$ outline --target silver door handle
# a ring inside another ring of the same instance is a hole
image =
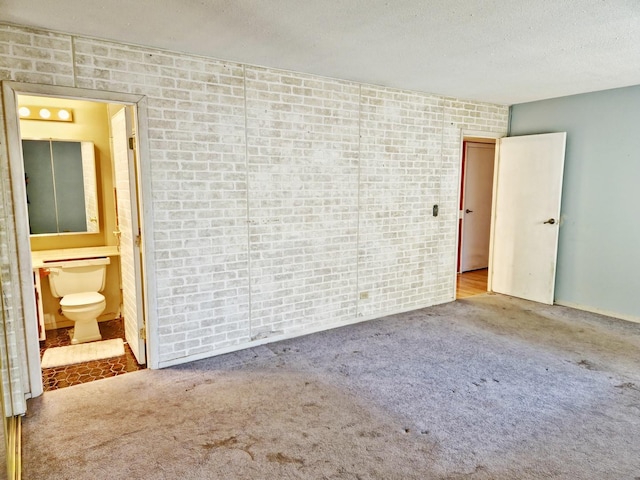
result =
[[[555,219],[554,218],[550,218],[550,219],[544,222],[544,224],[550,224],[552,225],[556,223]]]

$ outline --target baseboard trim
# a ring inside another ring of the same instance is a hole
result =
[[[582,305],[569,302],[559,301],[555,300],[554,303],[556,305],[562,306],[597,314],[632,322],[636,323],[640,323],[640,317],[631,315],[623,314],[617,312],[613,312],[600,309],[593,307]]]
[[[160,361],[157,368],[161,369],[182,364],[217,356],[259,346],[330,330],[346,326],[404,313],[434,306],[454,301],[454,299],[440,299],[433,303],[429,303],[421,304],[407,308],[368,315],[360,317],[357,316],[346,321],[336,322],[331,324],[321,325],[312,328],[297,330],[293,330],[284,334],[278,334],[260,339],[256,339],[231,346],[198,354],[162,361]]]

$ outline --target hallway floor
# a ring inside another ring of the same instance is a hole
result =
[[[71,365],[42,369],[44,392],[124,374],[146,368],[145,365],[139,365],[125,339],[125,355],[118,357],[92,361]],[[71,345],[69,330],[73,327],[67,327],[54,330],[48,330],[46,340],[40,342],[40,358],[48,348]],[[104,340],[119,338],[124,338],[124,328],[122,318],[99,323],[100,331]]]
[[[483,269],[466,272],[457,275],[456,292],[456,298],[459,299],[487,293],[487,287],[488,269]]]

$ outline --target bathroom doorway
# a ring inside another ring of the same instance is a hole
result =
[[[14,188],[13,197],[19,250],[16,259],[25,278],[33,278],[33,289],[24,298],[26,356],[29,369],[30,396],[37,396],[42,392],[117,375],[144,368],[149,360],[147,353],[146,290],[144,281],[147,262],[143,253],[144,233],[148,224],[141,209],[145,172],[140,169],[141,149],[139,112],[141,97],[58,87],[12,84],[16,127],[11,133],[12,121],[7,121],[12,182],[24,178],[24,188]],[[97,319],[102,340],[71,346],[82,347],[94,343],[88,350],[99,351],[98,357],[80,357],[88,353],[71,348],[69,332],[74,324],[61,314],[60,300],[53,296],[48,282],[49,266],[66,261],[85,260],[92,258],[108,258],[105,286],[101,292],[107,306]],[[80,143],[81,159],[69,172],[62,169],[70,155],[57,155],[61,145],[66,148],[74,142]],[[45,152],[43,158],[51,161],[26,160],[25,142]],[[83,203],[84,207],[75,209],[85,217],[72,224],[65,217],[70,209],[61,206]],[[119,340],[124,351],[109,349],[101,352],[102,344]],[[74,175],[81,185],[82,195],[72,196]],[[47,352],[56,350],[55,361],[40,364]],[[48,215],[57,221],[45,225],[37,219]],[[52,200],[47,200],[42,190],[53,190]],[[38,118],[42,111],[48,111],[49,119]],[[88,161],[84,150],[94,153]],[[64,118],[51,119],[61,113]],[[121,119],[121,123],[114,123],[113,118]],[[41,188],[50,183],[52,188]]]

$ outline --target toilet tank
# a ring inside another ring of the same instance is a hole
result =
[[[106,266],[111,262],[108,257],[77,260],[70,260],[51,262],[46,265],[49,271],[48,276],[51,292],[54,297],[60,298],[73,293],[98,292],[103,290],[105,286],[106,276]]]

